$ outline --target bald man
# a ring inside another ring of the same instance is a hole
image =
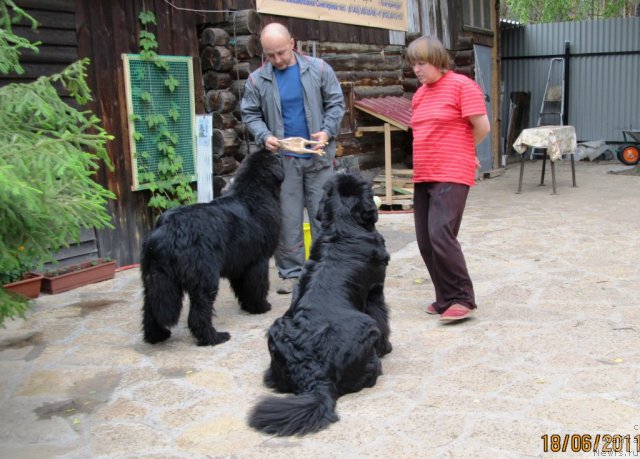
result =
[[[282,151],[285,178],[281,191],[283,222],[279,246],[275,254],[276,266],[281,280],[277,288],[278,293],[286,294],[292,291],[301,272],[304,261],[303,223],[306,206],[312,237],[319,233],[320,227],[316,217],[324,183],[333,175],[333,163],[335,156],[335,138],[338,134],[345,107],[343,94],[334,71],[325,61],[298,53],[294,48],[294,41],[286,27],[278,23],[271,23],[263,28],[260,39],[267,62],[249,76],[241,103],[241,112],[243,121],[253,135],[256,143],[273,152],[281,151],[278,139],[297,137],[327,143],[324,147],[317,145],[312,149],[324,149],[325,155]]]

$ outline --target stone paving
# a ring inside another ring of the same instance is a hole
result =
[[[43,295],[33,303],[26,320],[10,320],[0,332],[0,458],[355,458],[362,457],[451,458],[595,457],[585,435],[600,436],[598,452],[605,446],[606,434],[627,435],[634,456],[640,436],[640,177],[606,174],[619,163],[577,163],[578,188],[572,188],[569,164],[557,164],[558,195],[551,195],[550,187],[537,187],[539,166],[527,165],[523,194],[516,194],[518,166],[509,168],[505,175],[480,182],[471,192],[460,235],[476,290],[479,310],[474,320],[446,326],[424,313],[433,289],[417,250],[411,213],[381,214],[378,227],[386,239],[391,258],[386,284],[394,351],[383,360],[384,373],[375,387],[339,398],[337,408],[341,420],[323,431],[303,437],[281,438],[257,433],[246,425],[246,415],[259,397],[268,393],[260,380],[269,360],[264,330],[287,309],[289,296],[270,294],[273,310],[262,317],[241,313],[226,282],[216,303],[216,327],[233,335],[230,341],[215,347],[198,348],[187,330],[184,313],[169,342],[154,346],[141,342],[141,285],[137,268],[120,271],[115,279],[57,295]],[[580,453],[551,452],[551,448],[570,451],[573,443]],[[628,455],[626,439],[621,450]]]

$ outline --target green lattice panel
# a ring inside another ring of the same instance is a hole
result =
[[[167,122],[164,126],[173,135],[179,136],[175,151],[183,160],[183,172],[195,181],[196,153],[194,133],[195,132],[194,97],[192,62],[191,57],[173,56],[159,56],[169,64],[169,71],[157,67],[153,62],[142,60],[139,55],[125,54],[123,58],[125,65],[125,72],[127,87],[127,98],[129,115],[130,141],[132,154],[133,190],[146,189],[147,185],[138,179],[142,172],[157,172],[162,153],[157,146],[163,127],[159,125],[150,127],[146,121],[149,114],[162,114]],[[179,83],[173,92],[168,89],[164,82],[171,74]],[[177,110],[179,117],[175,120],[168,115],[172,109]],[[151,101],[145,101],[142,96],[149,93]],[[145,159],[141,154],[146,151],[150,156]],[[142,136],[136,140],[134,132]]]

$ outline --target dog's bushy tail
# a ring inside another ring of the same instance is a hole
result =
[[[284,397],[271,396],[263,399],[253,409],[249,418],[249,425],[254,428],[263,432],[280,436],[303,435],[321,430],[339,419],[335,410],[336,402],[335,389],[329,384],[317,385],[313,391]]]

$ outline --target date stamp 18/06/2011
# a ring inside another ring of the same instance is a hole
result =
[[[607,453],[619,453],[636,454],[640,453],[640,434],[630,435],[604,433],[600,434],[545,434],[541,436],[543,451],[552,453],[559,452],[592,453],[596,454]]]

